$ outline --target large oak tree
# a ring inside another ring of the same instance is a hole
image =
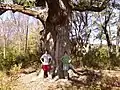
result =
[[[81,12],[86,11],[90,11],[99,12],[105,9],[108,5],[110,0],[28,0],[28,2],[30,2],[34,3],[35,7],[42,7],[43,9],[47,7],[48,7],[48,15],[46,19],[46,14],[44,14],[44,12],[37,11],[30,8],[24,4],[22,4],[27,2],[23,2],[21,1],[26,1],[24,0],[17,0],[13,0],[13,4],[7,4],[1,3],[0,6],[0,15],[8,10],[12,10],[14,12],[18,11],[23,13],[34,17],[40,20],[42,23],[44,27],[45,34],[44,37],[45,45],[47,49],[50,49],[48,45],[49,45],[47,39],[46,41],[47,34],[49,34],[50,33],[53,39],[54,45],[52,50],[50,51],[53,51],[53,55],[55,56],[57,66],[59,66],[59,75],[61,79],[63,77],[62,73],[60,73],[62,69],[60,65],[61,65],[59,61],[65,50],[69,52],[67,53],[70,53],[70,44],[69,33],[70,27],[69,25],[70,21],[70,17],[72,13],[72,11],[77,11]]]

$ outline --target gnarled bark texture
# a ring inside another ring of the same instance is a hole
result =
[[[46,23],[46,33],[47,35],[50,31],[51,33],[53,38],[54,44],[54,54],[56,62],[56,66],[60,69],[58,71],[60,78],[63,78],[62,70],[62,66],[60,61],[62,56],[63,56],[64,52],[65,51],[69,52],[70,51],[69,40],[69,30],[68,32],[69,28],[68,30],[69,24],[69,16],[71,12],[71,8],[68,4],[67,0],[60,1],[56,0],[47,0],[49,10],[48,13],[48,17]],[[63,3],[63,6],[60,4]]]
[[[120,49],[119,45],[120,41],[120,26],[118,25],[117,31],[116,44],[116,56],[117,58],[120,54]]]

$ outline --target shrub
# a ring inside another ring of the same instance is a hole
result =
[[[113,59],[109,58],[108,54],[108,50],[104,47],[100,48],[94,49],[91,50],[83,56],[82,62],[84,66],[91,67],[97,69],[107,69],[111,66],[116,67],[114,66],[119,66],[120,65],[120,61],[119,58],[116,57],[116,55],[112,54],[112,58]],[[111,62],[110,64],[110,60],[112,60]]]

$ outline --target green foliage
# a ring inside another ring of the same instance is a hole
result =
[[[82,62],[84,66],[91,67],[97,69],[108,69],[111,65],[112,67],[119,66],[120,65],[120,61],[116,56],[115,54],[112,54],[112,58],[109,58],[108,51],[105,47],[103,47],[99,49],[93,49],[91,50],[83,56]]]
[[[99,68],[103,68],[104,65],[106,68],[106,65],[107,67],[108,57],[105,50],[103,49],[99,50],[97,49],[93,49],[86,54],[85,55],[83,58],[82,63],[83,61],[83,65],[85,65],[89,67]]]
[[[19,65],[14,64],[16,65],[13,65],[10,71],[10,73],[14,75],[21,71],[20,68],[21,70],[22,64],[17,64]]]
[[[9,70],[12,68],[12,70],[16,70],[14,71],[21,69],[19,67],[20,64],[21,66],[20,67],[26,67],[30,66],[34,64],[34,62],[37,62],[39,66],[40,65],[39,60],[40,56],[39,52],[37,52],[34,48],[34,51],[33,49],[31,53],[31,49],[28,49],[26,53],[24,52],[19,53],[16,49],[16,48],[7,47],[6,50],[6,57],[4,60],[3,49],[1,46],[0,51],[0,70],[6,70],[4,71]]]
[[[3,51],[1,47],[0,54],[0,70],[5,70],[3,69],[9,70],[10,69],[12,65],[14,65],[16,55],[17,55],[16,51],[11,48],[6,48],[6,52],[7,50],[6,54],[6,58],[3,58]]]
[[[35,0],[13,0],[14,2],[15,3],[16,3],[20,5],[22,5],[26,7],[33,7],[35,3]]]
[[[29,49],[27,53],[22,53],[17,56],[16,57],[16,61],[15,62],[17,65],[18,67],[20,63],[21,64],[23,65],[20,67],[25,68],[31,66],[32,66],[36,63],[38,64],[35,66],[39,66],[40,65],[40,61],[39,60],[40,56],[39,52],[38,52],[34,50],[34,52],[30,52],[30,51]]]

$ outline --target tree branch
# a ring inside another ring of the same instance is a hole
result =
[[[80,0],[78,4],[74,4],[73,2],[72,7],[75,12],[76,11],[80,11],[81,12],[86,11],[90,11],[99,12],[105,9],[107,6],[110,0],[81,0],[81,2]],[[91,4],[91,2],[92,2],[92,3]]]
[[[15,4],[0,4],[0,11],[5,11],[3,13],[8,10],[10,10],[14,12],[17,12],[15,11],[20,12],[27,15],[32,16],[38,19],[42,22],[43,26],[45,26],[45,22],[43,14],[37,11],[29,9],[23,6]]]
[[[107,7],[103,7],[101,8],[90,6],[92,7],[87,8],[89,7],[83,7],[85,8],[81,7],[77,7],[73,8],[74,11],[78,11],[82,12],[85,11],[90,11],[99,12],[105,9]],[[83,8],[83,9],[82,10],[82,8]]]
[[[1,15],[7,11],[5,10],[0,10],[0,15]]]

